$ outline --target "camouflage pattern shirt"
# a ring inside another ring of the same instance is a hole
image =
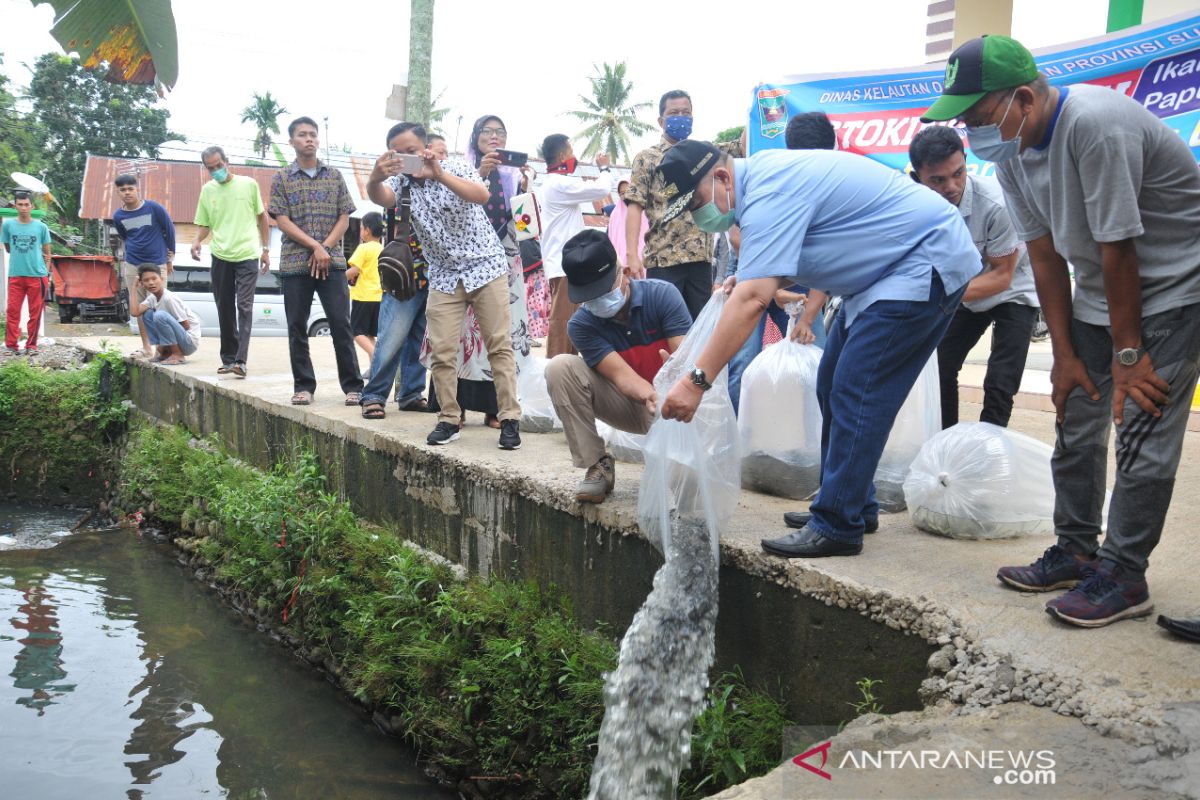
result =
[[[626,203],[636,204],[642,208],[650,226],[645,237],[644,266],[648,269],[698,262],[710,262],[712,258],[713,235],[702,231],[695,225],[690,214],[685,213],[665,225],[661,221],[669,200],[664,191],[664,181],[654,171],[672,145],[664,135],[658,144],[642,151],[634,158],[629,186],[622,196]],[[735,158],[743,156],[740,141],[716,145],[725,152]]]

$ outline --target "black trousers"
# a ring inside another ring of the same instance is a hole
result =
[[[984,400],[980,420],[1006,428],[1012,413],[1014,395],[1019,391],[1033,328],[1039,310],[1035,307],[1011,302],[1000,304],[985,312],[974,312],[963,306],[959,308],[938,348],[938,357],[943,428],[951,427],[959,422],[958,376],[968,354],[988,328],[994,324],[991,349],[984,382]]]
[[[350,322],[350,305],[349,290],[344,271],[329,270],[326,278],[318,279],[307,273],[282,275],[280,281],[283,293],[288,330],[289,353],[295,392],[314,392],[317,384],[309,349],[308,323],[314,292],[320,299],[331,332],[341,389],[344,393],[361,392],[364,386],[359,369]]]
[[[220,334],[220,356],[222,364],[246,363],[252,327],[254,298],[258,277],[259,262],[257,258],[238,262],[225,261],[214,256],[212,260],[211,284],[217,311]]]
[[[669,282],[679,290],[694,321],[712,295],[713,280],[711,263],[706,261],[680,264],[664,267],[651,267],[646,270],[646,278],[663,280]]]

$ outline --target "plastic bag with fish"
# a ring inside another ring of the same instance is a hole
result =
[[[736,509],[741,489],[739,448],[737,424],[727,389],[727,370],[710,379],[714,387],[704,393],[691,423],[658,418],[646,435],[643,449],[645,464],[639,497],[638,516],[643,534],[669,558],[672,523],[677,520],[689,524],[704,523],[710,539],[713,555],[717,556],[719,536]],[[726,301],[726,294],[719,292],[713,295],[676,351],[656,375],[654,384],[660,403],[679,378],[689,372],[712,335]]]
[[[926,364],[897,415],[874,477],[877,501],[882,511],[892,513],[905,510],[904,483],[911,465],[923,446],[941,430],[940,388],[936,350]]]

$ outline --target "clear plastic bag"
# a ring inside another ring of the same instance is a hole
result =
[[[874,477],[877,501],[883,512],[894,513],[905,510],[904,484],[910,466],[924,445],[941,430],[940,388],[936,350],[930,357],[897,415]]]
[[[903,488],[915,526],[928,532],[959,539],[992,539],[1053,532],[1054,491],[1051,470],[1052,447],[1027,436],[989,423],[960,423],[938,434],[928,441],[912,464]]]
[[[742,378],[738,425],[741,439],[743,488],[798,500],[809,499],[820,487],[822,417],[816,394],[817,372],[823,351],[813,345],[803,345],[789,339],[794,319],[784,339],[765,348],[746,369]]]
[[[536,357],[529,357],[522,360],[521,369],[517,378],[517,391],[522,413],[520,428],[522,432],[535,433],[548,433],[562,430],[562,423],[558,417],[549,394],[545,374],[546,360]]]
[[[713,387],[704,394],[691,423],[657,418],[646,436],[644,448],[645,466],[639,497],[639,523],[644,534],[669,558],[673,524],[693,532],[703,525],[711,542],[713,557],[717,558],[719,535],[736,509],[741,487],[737,423],[727,389],[727,371],[711,379]],[[691,369],[713,332],[726,300],[724,292],[716,292],[704,308],[678,349],[657,374],[654,383],[660,403],[677,380]]]
[[[631,433],[617,429],[597,419],[596,424],[597,432],[605,442],[607,452],[611,454],[616,460],[634,463],[644,463],[644,447],[646,435]]]

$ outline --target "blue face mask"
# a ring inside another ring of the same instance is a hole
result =
[[[688,139],[692,131],[693,125],[693,119],[689,116],[671,116],[664,119],[664,131],[668,137],[676,141],[680,141]]]
[[[968,141],[972,153],[981,159],[995,163],[1000,163],[1011,159],[1020,153],[1020,134],[1026,118],[1023,118],[1018,130],[1012,139],[1006,140],[1002,139],[1001,126],[1007,117],[1015,96],[1015,91],[1010,98],[1000,123],[967,128]]]
[[[622,287],[618,285],[611,291],[597,298],[585,302],[580,305],[595,316],[605,319],[613,318],[625,306],[626,298]]]
[[[701,231],[712,233],[718,233],[726,231],[733,225],[736,219],[735,213],[729,198],[728,190],[726,190],[727,203],[731,208],[722,214],[715,202],[715,171],[713,177],[713,195],[714,199],[698,209],[691,212],[694,222]]]
[[[210,175],[212,179],[219,183],[223,183],[228,177],[227,169],[223,167],[211,172]]]

